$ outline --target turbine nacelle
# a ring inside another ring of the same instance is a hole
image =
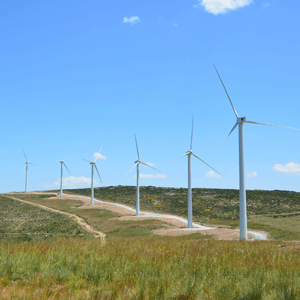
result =
[[[133,163],[137,164],[141,162],[142,161],[138,160]]]
[[[238,117],[237,119],[237,123],[241,123],[246,122],[246,117]]]

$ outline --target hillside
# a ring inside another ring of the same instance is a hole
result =
[[[67,238],[74,237],[91,237],[92,235],[86,231],[73,220],[66,216],[56,213],[25,203],[0,195],[0,240],[18,240],[23,241],[38,240],[53,239],[61,237]]]
[[[248,227],[252,229],[256,229],[268,231],[274,239],[290,240],[300,240],[300,193],[289,191],[281,191],[277,190],[273,191],[252,190],[247,192],[247,201]],[[239,227],[239,191],[231,189],[207,189],[193,188],[193,221],[205,224],[215,224],[235,226]],[[140,187],[140,202],[141,210],[177,215],[187,218],[187,189],[183,188],[163,188],[151,186]],[[95,188],[95,198],[106,201],[125,204],[134,208],[136,201],[136,186],[112,186]],[[90,188],[86,189],[79,189],[65,190],[65,193],[80,195],[90,196]]]

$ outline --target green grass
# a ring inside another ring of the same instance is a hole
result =
[[[16,197],[81,216],[96,229],[106,232],[109,240],[103,245],[100,239],[60,238],[74,227],[56,217],[64,217],[73,222],[67,217],[12,200],[4,196],[0,196],[0,229],[11,230],[11,239],[1,237],[0,244],[0,299],[121,299],[218,300],[255,300],[300,299],[300,242],[268,241],[251,242],[239,241],[217,241],[199,233],[176,237],[161,237],[153,235],[152,230],[169,226],[165,223],[155,220],[127,221],[118,219],[119,215],[110,211],[98,209],[78,209],[83,205],[80,200],[58,200],[54,198],[40,195],[27,195],[15,194]],[[279,239],[299,239],[298,217],[298,194],[283,192],[263,192],[259,194],[257,190],[254,199],[257,203],[249,205],[249,228],[258,229],[263,228]],[[231,195],[228,191],[220,190],[218,195],[214,190],[199,190],[200,203],[196,201],[194,207],[207,207],[208,212],[199,217],[207,223],[224,224],[238,227],[238,220],[235,215],[236,203],[235,192]],[[151,198],[143,210],[172,213],[181,209],[185,204],[185,189],[163,189],[148,187],[143,190],[143,197]],[[109,192],[107,198],[99,197],[104,200],[134,205],[134,200],[128,200],[127,187],[117,187],[100,190]],[[14,240],[16,236],[23,234],[29,230],[32,241]],[[221,204],[215,208],[224,212],[224,216],[215,215],[214,206],[215,201],[224,201],[224,209]],[[273,203],[268,210],[257,211],[264,203],[264,197]],[[43,234],[41,240],[35,240],[36,230],[40,230]],[[162,205],[167,196],[172,199]],[[51,233],[53,238],[44,238]]]
[[[260,299],[300,299],[300,258],[299,243],[267,242],[250,242],[205,240],[205,236],[196,234],[182,237],[150,237],[135,239],[129,238],[125,239],[113,238],[104,245],[97,239],[84,240],[80,239],[58,239],[54,241],[30,242],[15,243],[11,242],[1,242],[0,247],[0,295],[7,295],[7,299],[144,299],[211,299],[216,300],[247,299],[251,300]]]
[[[0,239],[25,240],[41,240],[49,238],[82,236],[83,237],[90,237],[91,235],[87,232],[73,220],[66,216],[61,214],[45,210],[4,196],[0,196]]]
[[[250,230],[252,229],[268,231],[273,239],[288,240],[300,240],[300,235],[299,226],[297,221],[300,216],[300,193],[288,191],[272,191],[252,190],[247,192],[247,212],[249,221],[248,226]],[[193,188],[193,221],[205,224],[227,225],[233,227],[239,227],[239,190],[209,189]],[[178,215],[187,218],[187,189],[181,188],[163,188],[150,186],[140,187],[140,202],[141,210]],[[136,201],[136,187],[129,186],[95,188],[95,198],[112,202],[125,204],[134,208]],[[90,196],[90,189],[78,189],[74,190],[67,190],[64,192],[72,194]]]
[[[126,221],[121,221],[117,219],[121,215],[104,209],[95,208],[91,209],[79,209],[83,204],[83,202],[79,200],[61,199],[57,199],[53,198],[53,195],[46,195],[50,198],[45,197],[45,195],[29,194],[13,194],[13,196],[30,202],[39,204],[76,215],[84,219],[84,221],[95,229],[103,232],[107,235],[106,238],[109,239],[112,237],[118,237],[122,238],[154,236],[152,230],[168,227],[167,223],[157,220],[148,220]]]

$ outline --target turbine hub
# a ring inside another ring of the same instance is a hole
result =
[[[246,121],[246,117],[238,117],[237,120],[238,123],[241,123]]]
[[[135,160],[135,163],[139,163],[140,161],[141,160],[137,160],[136,162]]]

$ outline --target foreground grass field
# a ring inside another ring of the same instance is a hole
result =
[[[255,190],[247,192],[248,229],[252,229],[268,231],[273,239],[284,240],[300,240],[300,193],[288,191],[268,191]],[[193,221],[205,224],[228,225],[234,227],[239,227],[239,190],[207,189],[193,188]],[[141,210],[172,214],[187,218],[187,189],[181,188],[163,188],[150,186],[140,187],[140,202]],[[136,201],[136,187],[128,186],[95,188],[95,198],[107,201],[125,204],[134,208]],[[90,189],[78,189],[74,190],[66,190],[65,192],[70,194],[90,196]]]
[[[288,243],[272,241],[244,242],[205,240],[205,236],[194,234],[188,236],[174,237],[150,237],[134,239],[111,238],[106,244],[101,244],[100,239],[61,239],[36,242],[2,242],[0,248],[0,299],[164,299],[212,299],[216,300],[239,299],[300,299],[300,243]]]
[[[78,215],[95,228],[107,234],[107,241],[104,245],[100,239],[93,238],[73,221],[65,216],[13,200],[5,196],[0,196],[0,299],[115,299],[224,300],[251,300],[300,299],[300,242],[274,241],[247,242],[239,241],[219,241],[198,233],[177,237],[160,237],[153,234],[152,229],[164,227],[168,225],[157,220],[131,221],[118,221],[116,213],[101,209],[78,209],[84,204],[81,200],[56,199],[47,195],[14,194],[15,196],[28,201]],[[254,204],[249,205],[250,224],[254,227],[265,226],[277,233],[280,239],[298,237],[298,205],[297,194],[285,193],[281,198],[276,193],[267,201],[274,201],[267,211],[259,212]],[[225,217],[210,213],[213,209],[214,197],[210,194],[200,201],[202,205],[207,205],[207,214],[201,217],[206,223],[238,225],[238,221],[231,216],[236,205],[232,197],[224,201],[224,211],[229,212]],[[155,189],[149,188],[153,194],[143,194],[150,198],[146,210],[168,212],[168,206],[156,207],[170,191],[164,188],[160,195]],[[110,192],[106,199],[97,195],[100,199],[133,205],[128,199],[128,194],[118,195],[126,187],[106,188]],[[186,205],[183,190],[181,196],[169,202],[171,212],[176,210],[175,200],[181,205]],[[257,198],[257,206],[262,207],[263,199]],[[78,190],[72,193],[85,194]],[[120,197],[113,198],[114,193]],[[230,213],[230,204],[233,208]]]

